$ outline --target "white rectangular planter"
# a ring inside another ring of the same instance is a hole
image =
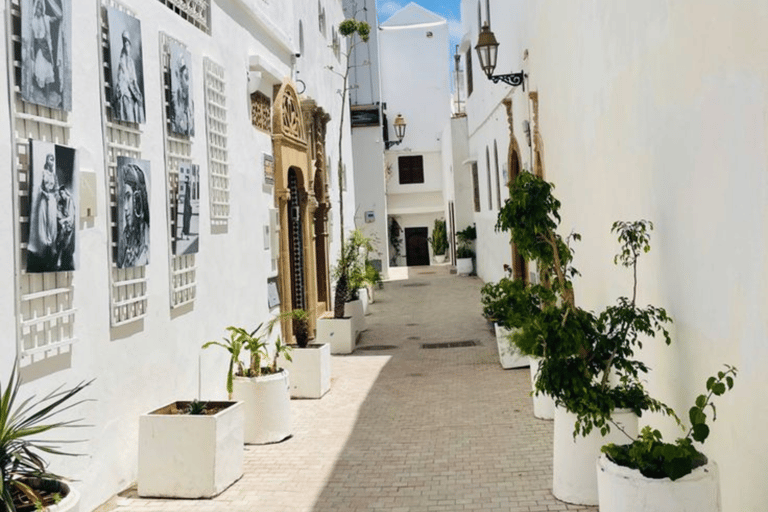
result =
[[[355,338],[357,338],[358,334],[366,330],[366,322],[362,303],[363,302],[359,299],[345,303],[345,316],[352,317],[354,326]]]
[[[168,413],[173,406],[182,403],[176,402],[141,416],[139,428],[139,457],[138,494],[143,497],[205,498],[218,495],[243,475],[244,410],[241,402],[210,402],[211,405],[228,404],[225,409],[213,415],[181,415]]]
[[[472,258],[458,258],[456,266],[457,274],[462,275],[470,275],[473,270],[473,265]]]
[[[513,332],[494,323],[500,362],[502,368],[506,369],[519,368],[529,366],[529,358],[522,354],[518,350],[511,341],[509,337]]]
[[[292,421],[290,404],[289,381],[289,375],[287,371],[282,371],[278,373],[256,377],[235,377],[233,384],[233,399],[242,401],[245,412],[245,419],[244,442],[250,444],[264,444],[280,442],[291,436],[292,432]]]
[[[339,319],[331,318],[319,318],[317,324],[316,342],[321,343],[329,343],[331,354],[350,354],[354,351],[356,340],[356,334],[354,330],[354,323],[352,318],[343,318]]]
[[[291,353],[292,361],[282,360],[282,366],[290,373],[290,397],[295,398],[321,398],[330,390],[331,380],[331,347],[329,343],[311,344],[304,348],[293,346]]]

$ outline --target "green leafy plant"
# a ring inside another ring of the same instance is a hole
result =
[[[721,396],[728,390],[732,389],[737,371],[735,367],[725,365],[726,370],[708,379],[706,385],[707,393],[698,396],[689,411],[689,420],[691,424],[685,435],[679,438],[673,443],[667,443],[663,441],[661,432],[648,426],[643,428],[639,437],[629,444],[621,445],[611,443],[602,447],[602,451],[612,461],[618,465],[638,470],[645,477],[657,479],[668,477],[672,480],[676,480],[690,473],[696,468],[707,463],[707,458],[694,445],[694,441],[703,444],[711,432],[707,423],[707,410],[711,409],[713,422],[717,419],[716,409],[712,400],[714,396]]]
[[[271,367],[272,373],[276,373],[279,371],[278,366],[278,360],[280,356],[284,357],[287,361],[292,361],[291,350],[293,349],[290,345],[282,343],[280,336],[278,336],[275,343],[275,355]]]
[[[456,256],[458,258],[473,258],[475,254],[472,248],[472,244],[476,237],[476,227],[473,225],[455,233],[458,240],[458,244]]]
[[[234,376],[257,377],[261,375],[263,370],[261,363],[262,359],[268,359],[267,343],[264,339],[270,332],[262,332],[263,323],[250,332],[240,327],[230,326],[226,328],[230,338],[223,337],[221,342],[216,340],[207,342],[201,346],[204,350],[212,346],[218,346],[228,351],[230,355],[230,359],[226,382],[226,389],[231,400]],[[250,351],[249,366],[245,367],[241,359],[241,354],[244,349]]]
[[[14,365],[5,390],[0,383],[0,477],[0,507],[10,512],[16,512],[17,498],[33,502],[46,503],[34,484],[35,479],[64,481],[64,478],[47,470],[46,454],[73,456],[78,454],[63,451],[60,445],[78,441],[56,441],[39,439],[39,435],[61,428],[75,428],[84,426],[81,419],[55,421],[56,416],[87,401],[86,399],[71,402],[74,397],[94,381],[83,382],[69,389],[64,390],[60,387],[41,398],[32,396],[17,403],[21,382],[16,365]]]
[[[185,410],[185,414],[192,415],[205,415],[207,411],[208,402],[200,401],[193,399],[189,404]]]
[[[388,233],[389,242],[393,249],[391,258],[390,259],[390,265],[394,266],[397,265],[397,259],[400,255],[402,241],[401,236],[402,229],[397,221],[394,217],[390,217]]]
[[[429,241],[434,255],[444,255],[448,247],[447,233],[445,220],[441,219],[435,219],[432,233],[432,237],[429,237]]]
[[[344,318],[344,304],[348,301],[357,299],[359,289],[365,286],[366,278],[366,264],[368,253],[374,250],[372,238],[366,236],[361,230],[355,229],[350,232],[342,253],[333,271],[333,275],[337,283],[334,308],[334,318]]]
[[[365,270],[365,282],[371,286],[382,285],[382,280],[380,272],[376,269],[370,261],[366,261]]]

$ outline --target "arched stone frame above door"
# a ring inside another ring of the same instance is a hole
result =
[[[514,126],[513,103],[511,97],[503,98],[503,103],[506,109],[507,119],[510,135],[507,161],[509,173],[507,186],[512,184],[517,176],[522,172],[521,157],[521,153],[520,148],[514,133]],[[528,276],[528,263],[519,253],[516,246],[510,242],[513,274],[514,279],[522,279],[525,283],[529,283]]]
[[[314,247],[312,235],[313,231],[311,221],[317,204],[311,184],[313,174],[309,162],[310,147],[300,101],[293,82],[286,80],[279,88],[275,98],[272,120],[272,135],[275,171],[275,186],[274,190],[280,223],[278,270],[281,304],[281,312],[287,312],[302,306],[308,311],[310,332],[314,331],[317,310]],[[292,169],[296,176],[296,190],[301,222],[300,233],[303,241],[301,255],[302,265],[305,287],[303,291],[304,305],[295,305],[293,297],[293,277],[291,271],[291,242],[289,238],[289,224],[288,205],[292,198],[289,186],[289,173]],[[286,319],[281,322],[283,335],[286,342],[291,342],[293,333],[292,323]]]

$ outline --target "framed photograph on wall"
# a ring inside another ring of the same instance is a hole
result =
[[[199,195],[200,191],[199,180],[199,165],[181,164],[179,168],[179,178],[176,211],[176,233],[174,239],[174,254],[178,256],[188,254],[197,253],[199,249]]]
[[[143,54],[140,21],[124,12],[111,8],[107,8],[107,14],[109,30],[109,45],[111,80],[111,96],[110,100],[112,116],[117,120],[134,123],[145,123],[144,85],[143,74]]]
[[[171,104],[169,121],[170,131],[179,135],[194,136],[194,106],[191,86],[192,82],[191,65],[191,53],[179,43],[168,42],[170,57],[170,74]]]
[[[150,162],[123,156],[117,156],[117,224],[118,230],[116,263],[118,268],[127,268],[147,265],[149,261],[150,219],[149,200],[150,184]]]
[[[27,272],[54,272],[75,270],[77,263],[77,206],[79,202],[77,179],[77,155],[75,149],[42,141],[30,140],[31,161],[30,166],[30,226],[27,250]]]
[[[72,91],[71,46],[71,0],[20,0],[22,41],[21,50],[21,93],[24,100],[31,103],[60,110],[71,111]]]

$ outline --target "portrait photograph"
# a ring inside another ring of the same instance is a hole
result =
[[[194,106],[192,96],[191,54],[186,48],[174,42],[169,42],[170,54],[170,74],[171,100],[170,130],[179,135],[194,136]]]
[[[179,178],[176,211],[176,235],[174,241],[174,254],[178,256],[199,252],[199,201],[200,195],[199,172],[199,165],[181,165],[179,169]]]
[[[42,141],[30,140],[31,153],[30,170],[30,226],[27,250],[27,271],[35,273],[69,271],[75,270],[77,263],[77,206],[79,201],[77,182],[77,161],[75,149]]]
[[[117,156],[117,252],[116,263],[118,268],[128,268],[147,265],[149,261],[149,228],[150,224],[149,203],[150,177],[150,162],[123,156]]]
[[[22,97],[25,101],[39,105],[65,111],[71,111],[72,96],[71,91],[71,0],[21,0],[21,63],[22,67],[21,86]]]
[[[111,96],[110,101],[113,118],[120,121],[135,123],[145,123],[145,113],[142,42],[141,35],[141,25],[139,20],[117,9],[108,8],[107,13],[109,32],[109,46],[111,81]]]

